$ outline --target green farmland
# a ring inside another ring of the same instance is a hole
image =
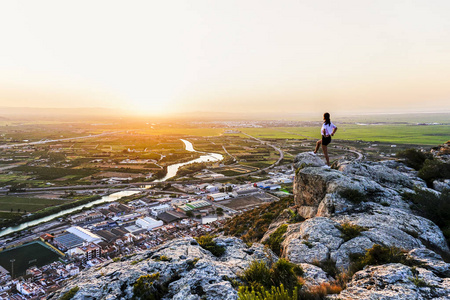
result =
[[[373,125],[337,124],[339,128],[335,138],[341,140],[357,140],[382,142],[398,144],[437,145],[442,144],[450,139],[450,125],[430,125],[426,126],[412,125]],[[272,128],[240,128],[241,131],[258,138],[269,139],[300,139],[311,138],[316,139],[320,138],[320,127],[276,127]]]
[[[48,199],[42,198],[22,197],[18,196],[0,196],[0,211],[10,212],[12,208],[14,212],[35,212],[43,209],[47,207],[56,206],[66,203],[72,202],[73,200]]]

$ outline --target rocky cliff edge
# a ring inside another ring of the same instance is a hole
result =
[[[292,224],[287,218],[288,214],[282,214],[275,220],[262,241],[267,240],[280,225],[288,225],[281,244],[281,256],[301,266],[305,272],[303,276],[306,287],[334,281],[333,274],[321,266],[332,263],[338,272],[345,273],[350,269],[353,256],[362,254],[375,245],[401,248],[409,260],[416,262],[414,267],[399,263],[391,263],[379,265],[370,265],[352,275],[345,287],[339,294],[326,296],[331,299],[450,299],[450,265],[443,260],[441,255],[449,255],[449,250],[445,237],[438,226],[411,209],[411,203],[404,199],[404,193],[414,193],[419,189],[440,195],[439,191],[428,189],[424,181],[418,178],[415,171],[395,161],[375,162],[343,162],[335,169],[327,168],[323,162],[311,153],[302,153],[297,156],[295,164],[297,170],[294,185],[296,211],[306,220]],[[176,239],[151,250],[83,271],[78,277],[68,280],[60,291],[48,296],[55,300],[75,286],[79,288],[73,299],[132,299],[133,287],[140,276],[159,273],[159,281],[164,293],[160,299],[238,299],[238,294],[233,284],[253,260],[272,262],[278,259],[271,250],[258,243],[248,245],[238,238],[218,236],[213,241],[225,248],[225,253],[219,258],[202,248],[195,239],[189,238]],[[348,235],[345,230],[348,226],[361,229],[356,234]]]

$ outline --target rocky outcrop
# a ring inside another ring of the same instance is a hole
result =
[[[450,179],[444,179],[440,180],[434,180],[433,183],[433,189],[437,190],[438,191],[443,192],[445,190],[450,190]]]
[[[256,243],[249,247],[238,238],[215,238],[216,243],[225,247],[226,251],[222,258],[217,258],[208,251],[199,246],[194,238],[184,238],[171,241],[153,250],[143,252],[115,263],[111,262],[88,270],[81,273],[76,277],[66,282],[65,287],[56,293],[49,296],[49,299],[57,299],[73,287],[78,286],[79,290],[73,299],[131,299],[133,295],[133,286],[140,276],[159,273],[161,278],[157,281],[168,289],[163,299],[222,299],[233,300],[237,299],[237,292],[229,282],[237,277],[253,260],[274,261],[278,260],[271,251]]]
[[[338,295],[333,296],[328,298],[335,299],[343,299],[347,300],[354,299],[383,299],[400,300],[423,299],[434,299],[439,300],[449,299],[450,295],[450,278],[441,278],[429,271],[423,268],[413,268],[400,264],[389,264],[380,266],[370,266],[361,271],[357,272],[353,277],[351,282],[347,284],[347,288]]]
[[[300,265],[304,271],[303,278],[306,289],[334,282],[331,265],[338,271],[345,272],[351,267],[351,256],[364,253],[376,244],[389,247],[394,246],[407,251],[406,257],[415,266],[395,263],[367,267],[355,273],[342,292],[336,295],[328,295],[330,299],[450,299],[450,264],[444,262],[440,254],[449,254],[449,248],[442,232],[436,224],[412,211],[408,202],[401,197],[404,192],[412,193],[416,189],[427,189],[425,182],[417,177],[417,172],[395,161],[377,162],[346,162],[339,164],[337,169],[328,168],[321,159],[310,153],[302,153],[296,157],[296,177],[294,183],[295,209],[305,220],[291,225],[291,212],[286,208],[271,224],[262,241],[268,240],[271,234],[284,223],[288,225],[281,244],[281,255],[292,262]],[[76,285],[79,289],[73,299],[132,299],[135,282],[142,276],[159,273],[157,282],[164,299],[238,299],[237,291],[233,284],[240,281],[239,276],[255,259],[273,263],[278,259],[273,252],[257,242],[250,247],[238,238],[221,236],[214,239],[216,243],[226,249],[225,254],[219,258],[204,249],[192,238],[181,238],[141,253],[83,271],[80,275],[67,281],[63,289],[48,297],[55,300]],[[439,188],[430,191],[440,195]]]
[[[417,172],[397,162],[392,161],[380,162],[347,162],[340,164],[338,170],[327,168],[318,164],[314,166],[310,163],[314,155],[306,152],[296,157],[296,166],[305,166],[298,169],[294,183],[295,203],[299,214],[308,219],[301,223],[290,224],[282,242],[282,255],[295,263],[314,263],[319,265],[334,263],[338,269],[344,272],[350,268],[352,254],[363,254],[375,244],[409,250],[408,257],[418,263],[421,267],[413,268],[400,264],[393,264],[367,267],[355,274],[345,290],[333,299],[450,299],[449,267],[435,251],[448,254],[449,250],[446,240],[438,226],[431,221],[415,214],[410,208],[410,203],[403,199],[402,193],[407,192],[412,193],[416,189],[426,189],[439,195],[439,191],[428,189],[424,181],[417,177]],[[358,235],[346,236],[343,224],[361,229]]]

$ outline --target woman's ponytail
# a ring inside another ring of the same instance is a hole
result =
[[[330,125],[331,121],[330,120],[330,114],[328,113],[324,113],[324,121],[325,125]]]

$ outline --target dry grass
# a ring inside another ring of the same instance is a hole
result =
[[[309,288],[305,290],[300,292],[299,299],[308,300],[319,300],[326,299],[326,296],[332,294],[339,294],[342,290],[343,288],[337,283],[322,283],[322,284],[315,286],[309,287]]]

